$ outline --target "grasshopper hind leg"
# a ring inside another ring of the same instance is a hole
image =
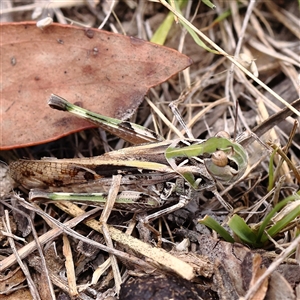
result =
[[[140,217],[138,221],[139,221],[140,233],[143,232],[146,227],[149,230],[153,233],[154,233],[157,238],[158,242],[158,246],[161,247],[162,242],[162,238],[160,232],[150,225],[150,221],[151,222],[156,219],[169,214],[178,210],[186,206],[190,201],[191,200],[189,196],[185,196],[181,195],[179,199],[179,202],[169,207],[160,210],[145,217],[145,216]],[[145,235],[144,233],[143,236]]]
[[[156,212],[151,214],[146,217],[139,220],[140,221],[145,224],[149,223],[158,218],[171,213],[182,208],[187,205],[190,201],[190,198],[187,196],[180,196],[179,202],[171,206],[160,210]]]
[[[165,208],[162,208],[155,212],[148,215],[143,214],[138,216],[138,222],[139,220],[138,228],[142,238],[147,235],[148,237],[148,233],[145,234],[145,229],[154,233],[157,238],[159,247],[161,245],[162,241],[160,232],[153,227],[150,223],[154,220],[174,212],[184,207],[189,203],[192,198],[193,191],[185,182],[182,178],[178,178],[173,182],[165,182],[160,188],[157,184],[155,188],[157,195],[160,199],[162,203],[172,202],[176,199],[177,203]],[[147,237],[145,240],[149,239]]]

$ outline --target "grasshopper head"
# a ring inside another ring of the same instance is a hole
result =
[[[221,138],[220,141],[220,145],[216,145],[216,151],[212,153],[208,158],[204,158],[204,163],[209,174],[217,181],[224,184],[229,184],[233,183],[243,176],[248,164],[248,158],[247,153],[243,147],[237,143],[231,141],[227,139],[224,144],[225,139]]]
[[[244,173],[248,164],[248,158],[245,149],[237,143],[232,141],[226,137],[216,137],[212,137],[204,141],[198,141],[192,145],[180,147],[178,142],[174,142],[166,149],[165,158],[173,169],[187,180],[192,186],[198,188],[194,174],[198,171],[193,170],[192,166],[188,164],[190,159],[195,158],[201,163],[197,166],[199,175],[204,176],[208,172],[215,181],[218,181],[223,184],[231,184],[240,178]],[[201,167],[206,169],[204,173],[201,169]]]

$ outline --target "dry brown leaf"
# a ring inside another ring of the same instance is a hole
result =
[[[7,274],[3,275],[0,276],[0,290],[1,292],[0,299],[32,299],[29,290],[26,286],[26,278],[24,274],[20,268],[15,269],[15,270],[7,272]]]
[[[270,281],[269,288],[266,295],[265,300],[279,300],[283,299],[288,300],[295,300],[296,298],[295,294],[291,286],[286,280],[279,272],[275,271],[270,277]]]
[[[266,269],[265,267],[261,267],[262,262],[262,258],[258,253],[254,254],[252,261],[252,278],[250,283],[250,287],[254,285],[257,280],[262,276]],[[268,287],[268,278],[266,278],[263,282],[263,283],[255,293],[253,297],[250,299],[255,300],[261,300],[265,299],[265,297]]]
[[[0,27],[1,43],[0,41],[2,74],[0,83],[1,97],[0,121],[2,126],[2,134],[0,144],[0,150],[33,145],[50,141],[74,132],[91,127],[90,123],[64,113],[51,110],[47,105],[47,100],[52,93],[57,94],[72,102],[80,103],[85,108],[105,115],[122,119],[129,117],[142,101],[149,88],[166,80],[173,75],[189,66],[192,61],[186,56],[172,49],[157,45],[137,38],[120,35],[96,29],[81,28],[68,25],[53,24],[42,30],[36,27],[36,22],[24,22],[22,23],[1,23]]]

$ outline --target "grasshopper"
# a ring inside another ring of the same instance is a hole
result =
[[[95,123],[100,127],[134,144],[143,144],[129,147],[124,149],[108,152],[103,155],[89,158],[67,159],[44,158],[40,160],[27,160],[21,159],[10,164],[10,174],[15,181],[27,189],[31,190],[29,197],[32,200],[39,198],[55,200],[87,201],[96,205],[104,205],[112,179],[112,175],[122,174],[120,190],[115,203],[116,208],[137,212],[159,207],[170,201],[177,201],[176,204],[149,215],[144,222],[147,222],[165,214],[172,212],[186,205],[200,191],[207,189],[211,190],[216,197],[227,210],[231,211],[232,207],[221,197],[216,188],[216,181],[225,184],[231,184],[238,180],[244,173],[247,167],[248,159],[245,149],[238,143],[228,137],[216,136],[204,140],[188,139],[168,141],[150,130],[136,124],[111,118],[94,113],[72,104],[57,95],[51,95],[48,104],[53,108],[69,112]]]

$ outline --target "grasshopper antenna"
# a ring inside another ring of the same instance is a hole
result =
[[[173,113],[176,118],[183,128],[187,135],[189,139],[195,139],[191,131],[187,126],[182,118],[180,113],[177,107],[177,102],[179,101],[174,101],[170,103],[169,106]]]
[[[236,141],[237,134],[237,130],[238,114],[239,103],[238,99],[236,99],[235,104],[236,104],[235,107],[235,116],[234,129],[233,136],[233,140]]]

